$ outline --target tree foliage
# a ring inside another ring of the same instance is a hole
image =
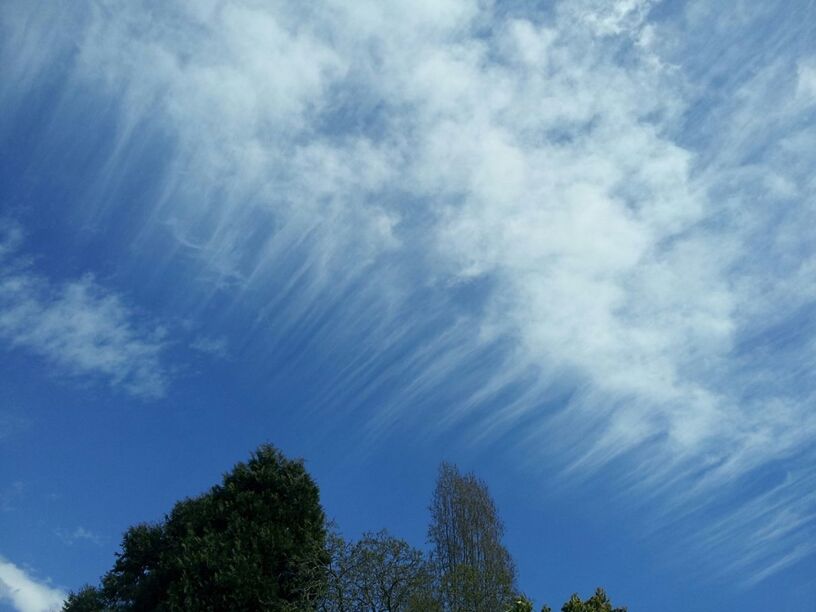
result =
[[[561,608],[562,612],[627,612],[626,608],[613,607],[608,597],[603,589],[599,587],[591,597],[583,602],[577,594],[573,594],[569,600]]]
[[[405,541],[391,536],[384,530],[373,534],[367,533],[358,541],[352,544],[345,542],[338,534],[332,534],[329,538],[331,555],[326,595],[318,609],[322,612],[348,612],[355,611],[398,612],[433,610],[428,601],[431,595],[432,575],[422,552],[412,547]]]
[[[289,460],[271,446],[265,444],[255,452],[247,463],[240,463],[206,494],[179,502],[160,525],[136,525],[126,532],[114,566],[103,578],[100,588],[87,587],[69,597],[64,607],[69,612],[88,610],[310,610],[325,587],[327,556],[325,548],[325,522],[317,488],[300,461]]]
[[[533,602],[523,595],[518,595],[513,598],[510,604],[506,609],[505,612],[533,612]]]
[[[431,520],[428,533],[440,602],[444,610],[452,612],[494,612],[505,609],[513,603],[515,571],[510,555],[501,542],[504,530],[494,502],[484,483],[472,474],[461,474],[453,464],[442,463],[430,506]]]
[[[100,589],[94,587],[87,584],[79,590],[70,594],[65,603],[63,609],[75,612],[96,612],[110,608],[105,599]]]
[[[365,534],[356,542],[347,542],[334,530],[328,534],[317,488],[300,461],[289,460],[273,447],[265,444],[203,495],[178,502],[159,524],[137,524],[126,531],[113,568],[104,575],[99,586],[86,586],[69,596],[62,609],[68,612],[92,612],[122,610],[148,610],[157,612],[243,610],[342,612],[533,612],[533,602],[515,590],[515,572],[511,557],[502,543],[503,525],[485,483],[472,474],[461,474],[453,464],[442,463],[430,507],[429,556],[383,531]],[[576,593],[563,606],[560,612],[626,612],[626,608],[614,608],[601,588],[584,602]],[[545,604],[540,612],[552,612]]]

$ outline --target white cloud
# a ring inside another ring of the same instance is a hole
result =
[[[652,6],[656,4],[656,0],[582,0],[582,1],[567,4],[569,12],[573,15],[584,19],[596,33],[602,36],[622,34],[640,30],[645,18]]]
[[[53,283],[35,272],[19,257],[15,259],[13,251],[19,244],[21,233],[19,228],[6,222],[5,240],[0,241],[0,253],[4,254],[2,261],[4,269],[0,276],[0,338],[13,347],[24,349],[45,358],[68,374],[99,376],[137,396],[156,397],[163,395],[166,385],[166,374],[159,360],[163,346],[161,329],[145,332],[134,325],[134,312],[125,305],[121,297],[103,288],[89,275],[61,283]]]
[[[81,526],[79,526],[72,530],[59,528],[55,532],[58,538],[66,545],[71,546],[78,542],[84,542],[93,544],[99,546],[103,544],[104,540],[101,536]]]
[[[223,358],[227,356],[228,352],[228,341],[224,336],[214,337],[200,335],[195,337],[189,345],[189,349],[217,358]]]
[[[386,428],[452,380],[469,380],[439,426],[448,425],[516,384],[525,390],[475,426],[484,439],[525,420],[529,442],[521,452],[539,463],[545,455],[572,475],[607,469],[616,458],[635,457],[621,479],[630,495],[659,498],[668,515],[717,495],[764,466],[797,455],[816,431],[807,379],[784,389],[773,385],[796,364],[813,365],[812,349],[806,347],[784,357],[761,345],[787,325],[797,328],[796,310],[813,300],[811,246],[814,131],[802,123],[812,82],[811,63],[756,54],[740,29],[762,21],[746,3],[719,17],[710,3],[694,2],[671,23],[648,22],[654,1],[559,2],[552,13],[504,16],[489,2],[327,2],[316,8],[242,2],[180,6],[168,2],[149,14],[133,6],[98,5],[75,34],[79,52],[70,86],[119,104],[118,141],[99,182],[114,184],[128,172],[127,148],[140,138],[140,126],[150,124],[169,134],[174,154],[141,234],[171,235],[166,251],[195,258],[207,286],[231,286],[255,323],[274,316],[279,331],[311,323],[327,304],[344,303],[324,350],[334,350],[344,335],[357,332],[373,355],[419,330],[435,308],[411,309],[416,292],[442,310],[454,289],[480,280],[491,288],[480,307],[451,314],[452,324],[388,370],[394,398],[374,419]],[[138,340],[122,303],[86,279],[65,286],[53,306],[44,289],[21,288],[34,319],[79,306],[108,314],[102,333],[118,338],[135,359],[117,360],[105,352],[77,361],[116,380],[160,385],[159,340]],[[57,359],[65,325],[50,325],[29,336],[12,327],[27,346]],[[779,566],[807,525],[771,534],[780,543],[757,573]],[[500,339],[510,344],[503,361],[468,379],[469,366]],[[372,363],[360,356],[344,370],[339,386],[387,384],[364,379]],[[565,380],[577,391],[562,411],[541,410],[549,389]],[[82,347],[93,334],[80,325],[66,334]],[[116,198],[98,197],[99,214],[118,205]],[[733,537],[731,555],[743,555],[745,538]],[[746,512],[758,518],[762,506],[741,500]],[[694,36],[725,46],[716,53]],[[43,64],[38,55],[20,64]]]
[[[816,104],[816,58],[811,58],[802,61],[798,64],[797,77],[797,96],[806,104]]]
[[[47,582],[37,581],[24,571],[12,563],[0,558],[0,600],[5,599],[11,602],[15,610],[22,612],[51,612],[60,609],[66,597],[66,593],[53,587]]]

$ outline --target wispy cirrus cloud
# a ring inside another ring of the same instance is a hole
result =
[[[161,362],[163,343],[161,329],[143,330],[134,323],[134,314],[117,294],[106,290],[89,275],[56,284],[36,272],[18,253],[22,240],[22,228],[7,220],[1,228],[0,261],[4,268],[0,275],[0,338],[12,347],[28,351],[47,360],[69,375],[98,377],[134,395],[148,398],[163,396],[167,382],[167,374]]]
[[[214,337],[200,335],[193,338],[189,345],[190,349],[199,353],[215,358],[225,358],[228,354],[228,341],[224,336]]]
[[[668,6],[654,1],[560,2],[546,12],[508,10],[489,2],[324,2],[318,10],[289,5],[167,3],[149,12],[99,3],[73,14],[69,89],[114,114],[116,133],[88,204],[74,214],[92,224],[117,213],[116,185],[124,181],[146,132],[162,134],[171,161],[155,176],[156,192],[132,245],[159,255],[166,267],[194,262],[195,275],[183,287],[204,296],[228,290],[252,329],[267,327],[280,336],[304,328],[320,336],[321,350],[353,353],[324,389],[327,402],[387,395],[371,426],[381,433],[435,397],[451,398],[451,407],[432,422],[437,429],[468,421],[474,438],[486,440],[517,431],[523,456],[560,467],[567,481],[609,472],[627,499],[647,499],[669,525],[705,506],[707,523],[735,530],[723,547],[716,531],[693,528],[698,546],[734,560],[735,570],[762,578],[809,553],[796,543],[813,536],[813,483],[801,474],[814,460],[804,451],[816,432],[812,400],[814,248],[807,228],[813,226],[814,160],[812,45],[808,49],[808,20],[779,5],[743,3],[728,13],[708,2]],[[24,310],[46,315],[81,305],[107,313],[106,333],[130,349],[132,360],[105,354],[79,362],[119,383],[159,387],[158,340],[140,341],[125,323],[127,309],[87,278],[68,285],[48,302],[45,289],[22,287]],[[7,97],[17,96],[41,75],[60,69],[57,39],[50,60],[36,44],[18,45]],[[10,40],[37,40],[64,14],[31,13],[14,3]],[[23,344],[51,356],[55,333],[48,325]],[[745,492],[743,485],[779,468],[784,484]],[[760,548],[744,537],[761,520],[790,527],[768,530]]]
[[[104,542],[104,538],[98,534],[82,526],[78,526],[72,530],[63,528],[56,529],[55,533],[62,542],[68,546],[72,546],[77,543],[89,543],[100,547]]]

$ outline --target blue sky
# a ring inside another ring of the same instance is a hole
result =
[[[320,486],[326,511],[350,537],[381,528],[424,546],[428,502],[439,461],[449,459],[485,478],[498,503],[524,592],[552,606],[600,584],[632,611],[807,610],[816,597],[816,415],[814,410],[816,218],[816,6],[811,0],[744,2],[621,0],[535,3],[476,0],[318,2],[11,2],[0,8],[0,608],[42,611],[109,568],[123,530],[133,523],[160,519],[176,500],[204,490],[263,441],[304,458]]]

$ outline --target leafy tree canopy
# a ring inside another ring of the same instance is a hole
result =
[[[136,525],[126,532],[114,566],[103,578],[99,587],[86,587],[70,596],[63,609],[69,612],[92,610],[300,610],[312,609],[325,588],[327,556],[325,521],[317,487],[300,461],[289,460],[269,444],[255,451],[247,463],[240,463],[206,494],[177,503],[165,520],[157,525]]]
[[[566,602],[562,608],[562,612],[627,612],[626,608],[613,607],[603,588],[597,588],[594,594],[586,601],[582,601],[577,594],[573,594],[570,599]]]
[[[432,576],[429,565],[421,551],[412,547],[406,541],[393,537],[384,530],[376,533],[368,533],[355,543],[347,543],[338,534],[331,534],[329,538],[331,556],[327,593],[317,609],[321,612],[375,611],[380,612],[430,612],[436,608],[432,601]]]
[[[561,612],[627,612],[626,608],[613,607],[606,594],[602,588],[598,588],[592,596],[583,602],[577,594],[573,594],[570,598],[561,608]],[[523,595],[518,595],[506,612],[533,612],[534,607],[532,602]],[[541,612],[552,612],[551,608],[546,604],[541,607]]]
[[[104,575],[99,586],[86,586],[70,595],[63,608],[67,612],[130,610],[161,612],[243,610],[351,612],[534,612],[533,602],[516,591],[513,561],[502,543],[503,526],[486,485],[473,474],[461,474],[454,465],[442,463],[430,507],[429,556],[383,531],[365,534],[358,542],[347,542],[336,532],[328,533],[317,487],[300,461],[289,460],[271,445],[262,445],[246,463],[240,463],[204,495],[179,501],[161,523],[135,525],[126,531],[113,568]],[[626,608],[613,607],[603,589],[599,589],[585,602],[575,593],[563,606],[560,612],[626,612]],[[546,604],[540,612],[553,612]]]

